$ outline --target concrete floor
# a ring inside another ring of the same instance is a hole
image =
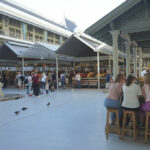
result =
[[[93,89],[72,89],[68,90],[66,89],[58,92],[50,93],[48,97],[44,94],[38,98],[34,97],[26,97],[19,100],[14,100],[10,101],[0,102],[0,150],[101,150],[99,149],[106,150],[146,150],[150,150],[150,144],[144,144],[143,137],[138,138],[136,142],[133,141],[132,137],[127,137],[123,140],[119,140],[117,136],[113,134],[109,136],[109,140],[105,140],[105,134],[104,130],[106,115],[106,111],[103,105],[105,94],[99,90]],[[26,111],[21,111],[19,115],[15,115],[14,112],[16,110],[20,110],[24,106],[30,108]],[[18,90],[13,89],[13,90],[8,89],[3,91],[6,93],[18,93]],[[48,107],[47,108],[46,104],[50,101],[52,106]],[[25,93],[25,91],[19,91],[19,93]]]

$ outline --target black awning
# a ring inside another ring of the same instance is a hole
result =
[[[77,35],[72,35],[61,47],[60,46],[56,52],[57,54],[70,56],[79,57],[84,57],[95,56],[98,54],[94,51],[95,49],[96,48],[92,45],[94,44],[92,44],[86,40],[80,37],[75,36]]]

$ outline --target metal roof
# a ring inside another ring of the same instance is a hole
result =
[[[31,47],[22,53],[22,57],[26,58],[39,59],[45,59],[56,60],[56,52],[55,54],[56,50],[60,47],[59,46],[51,44],[40,42],[36,42],[36,43],[31,46],[33,47]],[[72,57],[60,56],[59,55],[59,60],[66,61],[73,61],[73,58]]]
[[[16,59],[22,55],[22,53],[32,46],[31,44],[27,44],[15,42],[7,41],[9,42],[4,42],[2,46],[1,45],[0,54],[0,59],[16,60]]]
[[[67,18],[65,18],[65,22],[67,30],[71,31],[69,32],[74,32],[75,28],[77,28],[77,25],[72,21]]]
[[[41,59],[48,59],[52,58],[50,59],[55,59],[55,52],[58,47],[58,46],[50,44],[38,42],[36,42],[36,43],[31,46],[33,47],[31,47],[22,53],[22,56],[25,58]]]
[[[105,26],[110,23],[121,15],[126,12],[141,1],[142,0],[126,0],[126,1],[116,8],[102,18],[92,25],[85,30],[85,33],[91,35],[98,31]]]
[[[83,57],[94,56],[98,55],[96,54],[97,50],[97,47],[103,43],[99,41],[95,39],[94,39],[83,33],[77,33],[73,34],[62,46],[60,46],[56,52],[57,54],[62,55],[78,57]]]
[[[60,46],[56,52],[57,54],[62,55],[78,57],[82,57],[84,59],[83,57],[95,56],[98,54],[95,52],[99,51],[100,53],[100,55],[113,55],[113,48],[110,46],[89,36],[83,33],[75,33],[61,46]],[[119,51],[119,57],[121,58],[125,58],[125,54]]]

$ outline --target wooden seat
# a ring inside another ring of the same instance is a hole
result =
[[[148,126],[149,128],[149,122],[150,112],[144,112],[146,113],[146,117],[145,128],[145,143],[147,143],[148,139],[148,135],[150,135],[150,132]]]
[[[123,118],[122,133],[122,138],[123,138],[125,133],[128,132],[132,132],[133,134],[134,142],[136,140],[137,136],[137,130],[136,117],[136,113],[137,112],[133,111],[124,110]],[[130,115],[131,115],[133,121],[133,125],[132,128],[134,129],[128,129],[127,126],[127,116]]]
[[[110,113],[113,112],[116,114],[116,132],[118,133],[119,139],[120,137],[120,131],[119,118],[118,109],[116,108],[117,109],[113,108],[107,108],[107,117],[106,130],[106,139],[108,139],[109,132],[110,126],[109,125],[109,121]]]

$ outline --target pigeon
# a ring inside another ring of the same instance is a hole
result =
[[[24,111],[28,109],[27,107],[22,107],[23,112]]]
[[[21,112],[19,111],[18,111],[13,112],[17,115]]]
[[[49,103],[48,101],[47,106],[50,106],[50,102]]]

